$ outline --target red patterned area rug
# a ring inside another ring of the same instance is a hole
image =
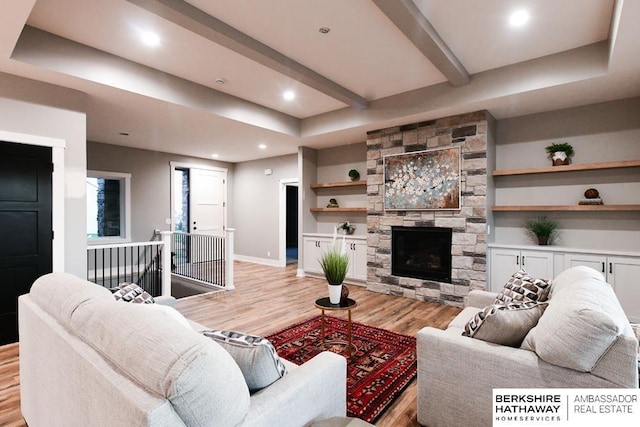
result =
[[[347,415],[372,422],[393,402],[416,375],[416,338],[354,322],[352,322],[352,341],[357,350],[348,360],[347,373]],[[309,360],[323,350],[321,342],[321,316],[317,316],[289,327],[265,337],[274,344],[279,356],[294,363],[301,364]],[[347,343],[347,321],[342,319],[326,316],[325,335],[327,341]],[[327,344],[326,349],[345,355],[347,345]]]

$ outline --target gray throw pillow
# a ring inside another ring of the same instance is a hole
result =
[[[514,347],[519,347],[525,337],[529,332],[538,322],[547,306],[547,303],[539,303],[528,301],[526,302],[510,303],[505,305],[501,304],[497,304],[486,307],[472,318],[465,326],[465,330],[463,335],[498,344]]]
[[[286,374],[286,368],[271,342],[261,337],[245,334],[240,332],[219,330],[213,330],[209,331],[203,331],[204,335],[212,339],[228,351],[239,367],[243,374],[250,391],[254,392],[270,385],[282,377]]]

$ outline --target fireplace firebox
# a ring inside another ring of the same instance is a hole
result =
[[[452,228],[426,227],[393,227],[392,229],[392,275],[397,276],[408,277],[441,282],[451,283],[451,258]]]

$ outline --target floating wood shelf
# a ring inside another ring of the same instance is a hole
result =
[[[327,208],[317,207],[315,208],[310,208],[311,213],[312,212],[366,212],[368,208],[364,207],[349,207]]]
[[[502,169],[493,171],[492,176],[506,176],[531,174],[550,173],[593,170],[612,169],[636,167],[640,167],[640,160],[631,160],[627,161],[604,162],[598,163],[580,164],[560,166],[554,166],[534,168],[508,169]]]
[[[311,189],[332,188],[347,187],[366,186],[368,181],[345,181],[343,182],[338,182],[322,183],[310,184]]]
[[[492,206],[492,211],[497,212],[529,211],[533,212],[538,211],[640,211],[640,205],[554,205],[540,205],[514,206]]]

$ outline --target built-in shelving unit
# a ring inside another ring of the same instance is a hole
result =
[[[309,210],[312,212],[365,212],[367,211],[366,207],[344,207],[328,208],[316,207]]]
[[[359,193],[365,191],[367,183],[367,181],[350,181],[332,182],[311,184],[310,188],[314,190],[333,189],[348,188],[352,188]],[[336,212],[347,213],[366,213],[367,208],[362,206],[357,206],[353,207],[314,207],[310,208],[310,211],[316,213]]]
[[[495,212],[536,211],[640,211],[640,205],[537,205],[507,206],[501,205],[503,206],[493,206],[492,210]]]
[[[630,160],[628,161],[619,161],[557,166],[530,168],[508,169],[502,169],[493,171],[492,175],[495,177],[533,174],[556,173],[582,171],[588,171],[640,167],[640,160]],[[569,211],[640,211],[640,205],[634,204],[627,204],[623,205],[522,205],[518,206],[514,205],[510,206],[501,205],[493,206],[491,211],[498,212],[516,212]]]
[[[344,187],[349,187],[366,186],[368,182],[364,181],[346,181],[342,182],[319,183],[313,184],[310,185],[311,189],[335,188]]]
[[[530,174],[553,173],[579,171],[586,171],[606,169],[612,169],[636,167],[640,167],[640,160],[633,160],[629,161],[621,161],[594,163],[559,166],[554,166],[533,168],[503,169],[493,171],[492,176],[506,176]]]

